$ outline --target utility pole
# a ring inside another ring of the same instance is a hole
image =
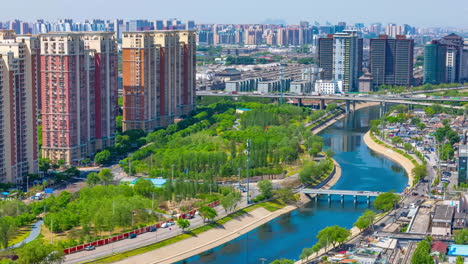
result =
[[[171,180],[173,184],[174,178],[174,166],[176,165],[172,164],[172,177]]]
[[[238,178],[239,180],[238,179],[239,189],[241,186],[241,169],[239,166],[238,171]]]
[[[247,204],[250,204],[250,181],[249,177],[250,161],[250,151],[251,143],[250,139],[247,139]]]
[[[131,157],[130,155],[128,160],[129,164],[129,171],[128,176],[131,176],[132,172],[131,167]]]
[[[152,213],[154,213],[154,190],[152,193]]]

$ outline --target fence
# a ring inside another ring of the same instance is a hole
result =
[[[96,247],[105,245],[129,238],[132,233],[137,235],[142,234],[148,232],[153,228],[160,228],[163,224],[167,222],[174,221],[174,218],[148,226],[133,230],[132,231],[117,235],[112,237],[99,240],[84,244],[69,248],[63,250],[66,255],[78,252],[83,250],[89,246],[94,246]],[[181,214],[178,219],[185,219],[189,216],[194,216],[197,211],[197,208],[187,213]],[[219,205],[219,201],[215,201],[213,202],[206,205],[212,207]]]

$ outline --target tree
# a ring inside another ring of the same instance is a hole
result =
[[[328,105],[327,105],[326,109],[329,113],[330,112],[334,110],[338,108],[336,107],[338,107],[336,103],[332,103]]]
[[[104,185],[110,184],[112,182],[113,178],[113,176],[110,169],[102,169],[98,174],[99,177],[101,181]]]
[[[335,154],[335,152],[330,148],[329,148],[324,151],[326,152],[324,152],[327,157],[332,158]]]
[[[183,233],[185,229],[190,227],[190,221],[186,219],[179,219],[178,221],[177,219],[177,225],[182,229]]]
[[[334,226],[330,226],[323,229],[318,233],[317,238],[318,239],[320,244],[323,245],[328,246],[328,244],[332,244],[333,248],[337,245],[342,243],[346,241],[346,240],[350,235],[351,234],[349,230],[345,228],[335,225]]]
[[[468,244],[468,229],[466,228],[464,229],[456,230],[454,233],[454,239],[456,244],[459,244],[464,245]]]
[[[214,208],[207,206],[202,206],[199,210],[199,211],[200,214],[203,218],[205,222],[207,218],[208,219],[212,221],[217,216],[217,212]]]
[[[220,199],[220,203],[223,208],[225,209],[226,213],[231,210],[234,209],[237,204],[237,203],[241,201],[241,197],[240,193],[236,192],[232,192]]]
[[[370,210],[366,210],[357,220],[354,224],[354,226],[355,226],[361,230],[365,229],[372,225],[375,219],[376,215],[376,213]]]
[[[39,158],[39,170],[45,172],[47,172],[51,167],[51,160],[48,158]]]
[[[426,239],[418,243],[416,248],[411,259],[411,264],[434,264],[434,260],[430,254],[430,249],[431,249],[430,245],[430,241]]]
[[[402,143],[403,143],[403,142],[402,138],[398,136],[394,136],[392,139],[392,141],[391,139],[393,145],[398,145]]]
[[[100,178],[97,173],[93,172],[92,172],[88,174],[86,180],[87,185],[91,187],[98,184],[100,182]]]
[[[421,122],[422,123],[418,123],[417,126],[419,130],[423,130],[426,126],[425,124]]]
[[[103,165],[107,164],[110,160],[111,159],[111,155],[110,151],[107,149],[97,153],[95,156],[94,161],[96,164]]]
[[[410,152],[412,148],[412,145],[409,143],[405,143],[403,144],[403,148],[404,148],[406,152]]]
[[[455,263],[458,264],[464,264],[465,262],[463,257],[461,256],[457,256],[456,261]]]
[[[10,239],[14,234],[16,232],[17,228],[14,217],[9,216],[2,216],[4,217],[0,217],[0,241],[1,245],[4,249],[8,247],[8,243]]]
[[[134,187],[134,191],[139,195],[146,197],[151,197],[151,196],[154,191],[154,186],[152,182],[148,179],[141,178],[137,180],[133,187]]]
[[[273,191],[273,192],[275,196],[276,197],[287,203],[292,203],[297,202],[298,199],[292,190],[293,189],[287,188],[281,188]]]
[[[373,203],[374,208],[378,210],[384,211],[386,212],[392,210],[399,199],[399,195],[392,193],[394,192],[388,192],[386,193],[382,193],[377,196]]]
[[[19,248],[18,251],[19,259],[16,261],[20,264],[32,264],[55,263],[62,263],[64,259],[64,255],[63,251],[58,246],[49,244],[37,239]]]
[[[270,264],[291,264],[295,263],[291,260],[287,259],[279,259],[277,260],[272,261],[274,262],[270,262]]]
[[[451,144],[445,144],[442,148],[440,152],[440,159],[443,160],[450,160],[454,158],[454,150]]]
[[[301,260],[305,260],[307,261],[308,259],[314,252],[312,248],[304,248],[301,253],[300,258]]]
[[[427,175],[427,169],[425,165],[421,164],[417,165],[412,169],[412,174],[414,178],[414,181],[417,182],[422,179],[426,177]]]
[[[65,163],[66,162],[62,159],[58,159],[60,160],[57,160],[57,165],[60,167],[62,167]]]
[[[260,189],[261,195],[262,195],[264,199],[268,199],[272,197],[273,192],[273,185],[272,185],[271,181],[266,180],[262,180],[257,183],[258,188]]]

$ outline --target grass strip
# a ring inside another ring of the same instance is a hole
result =
[[[216,221],[202,226],[195,229],[187,233],[182,234],[156,243],[113,255],[108,256],[103,258],[92,261],[81,262],[84,263],[110,263],[114,262],[137,255],[141,254],[158,249],[165,246],[178,242],[182,240],[190,238],[214,228],[222,225],[235,218],[242,216],[255,209],[262,207],[271,212],[277,211],[287,205],[281,200],[277,199],[275,200],[269,201],[256,204],[250,206],[231,214]]]

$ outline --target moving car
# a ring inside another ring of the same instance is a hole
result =
[[[96,246],[90,245],[86,247],[85,248],[86,251],[90,251],[95,249],[95,247]]]

